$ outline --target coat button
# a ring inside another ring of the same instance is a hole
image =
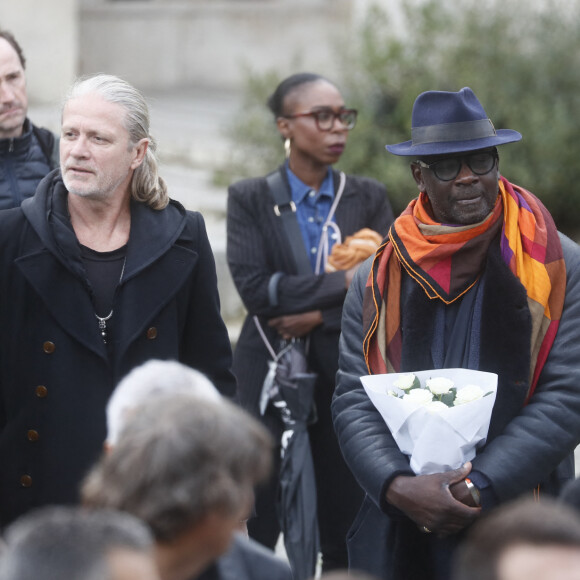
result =
[[[32,479],[31,476],[27,475],[22,475],[20,479],[21,486],[24,487],[31,487],[32,483]]]
[[[44,398],[47,396],[48,392],[47,388],[43,385],[40,385],[36,387],[35,392],[36,396],[40,398]]]
[[[34,442],[38,440],[39,439],[39,435],[37,431],[32,429],[27,431],[27,438],[30,442]]]
[[[150,327],[147,331],[146,335],[148,339],[152,340],[156,339],[158,332],[156,327]]]
[[[43,343],[43,351],[47,354],[51,354],[55,352],[56,347],[54,343],[50,341],[47,341]]]

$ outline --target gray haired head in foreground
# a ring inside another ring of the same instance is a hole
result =
[[[150,553],[153,543],[152,535],[143,523],[129,514],[108,510],[85,511],[77,508],[61,507],[43,508],[25,515],[10,525],[5,534],[6,546],[0,558],[0,580],[62,580],[67,579],[108,580],[111,576],[107,559],[111,552],[121,550]]]
[[[114,391],[108,403],[106,411],[107,419],[107,444],[115,445],[130,413],[139,405],[159,395],[174,394],[189,394],[210,400],[219,401],[221,396],[210,380],[205,377],[202,373],[175,361],[150,360],[132,370],[118,385]]]
[[[107,507],[132,513],[147,523],[158,541],[171,541],[200,522],[211,513],[234,514],[251,501],[253,486],[268,475],[271,462],[272,440],[266,429],[242,409],[224,399],[213,401],[180,393],[151,397],[130,414],[117,442],[92,471],[83,486],[83,499],[86,505],[94,507]]]

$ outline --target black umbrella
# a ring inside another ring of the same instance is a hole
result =
[[[270,370],[269,399],[280,414],[284,425],[281,444],[282,450],[282,458],[280,472],[280,488],[278,498],[278,514],[283,535],[286,552],[293,572],[294,580],[305,580],[314,576],[319,549],[318,523],[316,513],[317,505],[314,469],[307,428],[309,420],[313,415],[313,403],[316,374],[308,371],[304,341],[295,340],[284,344]]]

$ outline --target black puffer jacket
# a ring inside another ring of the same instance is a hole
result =
[[[27,119],[24,125],[23,134],[19,137],[0,139],[0,209],[6,209],[19,206],[24,199],[33,196],[39,183],[56,165],[57,161],[52,159],[56,140],[54,135],[46,129],[36,127]]]

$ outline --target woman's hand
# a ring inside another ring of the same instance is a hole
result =
[[[323,322],[322,314],[320,310],[316,310],[303,313],[283,316],[270,319],[268,323],[269,326],[275,328],[281,337],[287,340],[304,336],[309,333]]]

